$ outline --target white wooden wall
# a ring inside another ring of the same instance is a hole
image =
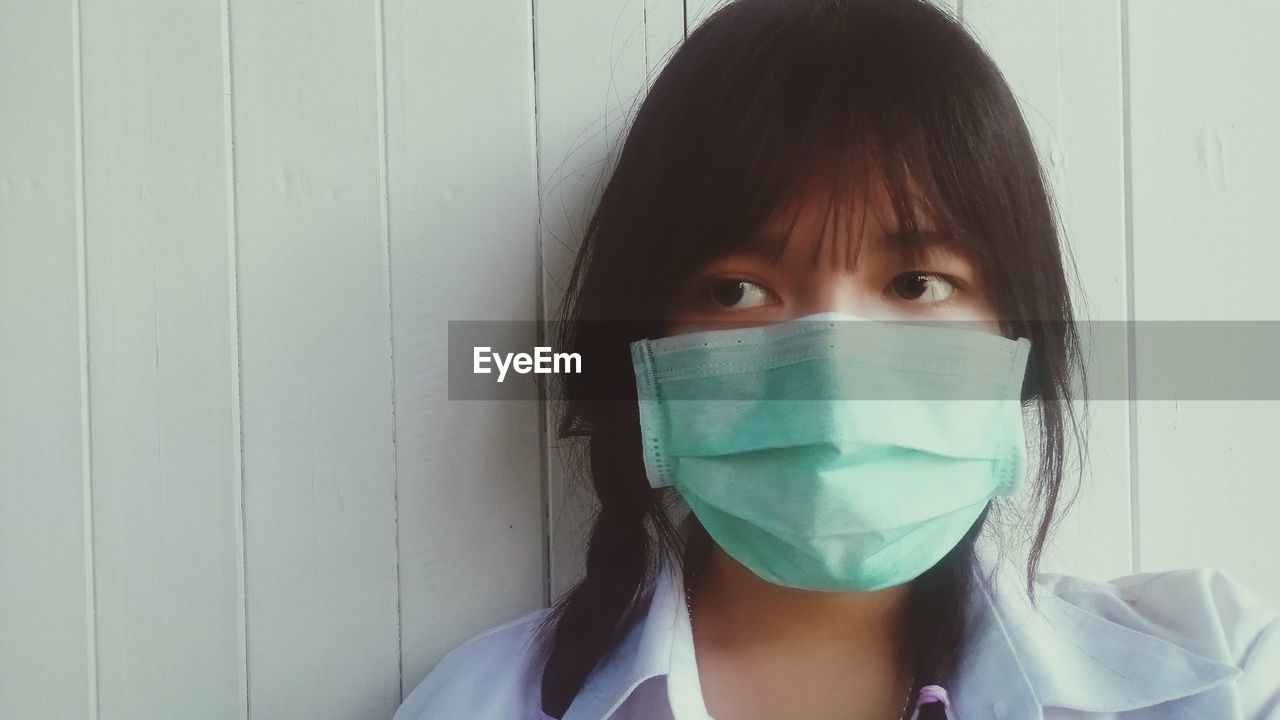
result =
[[[577,576],[590,498],[567,481],[543,412],[531,403],[447,402],[444,369],[446,319],[528,319],[555,309],[579,233],[636,99],[670,51],[709,10],[696,0],[354,1],[211,0],[0,2],[0,718],[386,718],[446,650],[486,627],[544,605]],[[1004,69],[1024,105],[1054,183],[1078,266],[1089,319],[1280,319],[1273,278],[1280,254],[1270,214],[1280,151],[1276,4],[1263,0],[966,0],[957,9]],[[1280,502],[1277,402],[1098,402],[1088,479],[1047,566],[1097,577],[1199,564],[1223,567],[1280,604],[1274,505]]]

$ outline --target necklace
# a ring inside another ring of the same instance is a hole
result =
[[[692,600],[692,591],[693,575],[690,574],[685,584],[685,596],[688,615],[690,622],[690,627],[692,632],[693,615]],[[907,696],[902,711],[896,720],[906,720],[915,684],[915,678],[913,677],[909,685]]]

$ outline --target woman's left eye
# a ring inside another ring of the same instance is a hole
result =
[[[937,274],[918,271],[912,271],[899,274],[891,281],[888,290],[894,297],[912,302],[926,304],[940,303],[949,299],[956,290],[955,285],[946,278]]]

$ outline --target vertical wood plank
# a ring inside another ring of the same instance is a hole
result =
[[[380,89],[380,26],[376,3],[311,3],[251,0],[230,3],[234,111],[248,626],[249,708],[255,718],[389,718],[400,701],[396,530],[390,309]]]
[[[81,3],[82,39],[85,228],[94,551],[98,637],[100,717],[106,719],[184,717],[243,718],[244,629],[241,617],[234,388],[233,288],[224,117],[224,44],[220,4],[206,0],[166,3],[85,1]]]
[[[1133,256],[1136,318],[1143,321],[1185,321],[1280,320],[1280,305],[1269,291],[1280,256],[1272,220],[1276,169],[1280,164],[1275,128],[1280,121],[1280,97],[1264,84],[1280,72],[1273,36],[1280,23],[1280,6],[1259,0],[1237,2],[1228,13],[1215,3],[1129,3],[1128,29],[1130,76]],[[1274,508],[1280,501],[1280,449],[1273,432],[1280,423],[1280,402],[1185,401],[1172,398],[1143,402],[1138,405],[1139,547],[1143,570],[1205,565],[1224,568],[1280,605],[1280,569],[1266,540],[1275,524]],[[1141,395],[1143,375],[1169,362],[1168,346],[1145,343],[1139,325],[1135,355],[1138,390]],[[1209,367],[1204,371],[1215,378],[1220,369]]]
[[[534,124],[532,17],[530,4],[491,0],[448,4],[387,0],[385,4],[389,195],[393,301],[404,693],[412,689],[447,651],[475,633],[545,605],[546,536],[538,404],[531,402],[449,401],[446,371],[447,321],[511,320],[533,346],[537,319],[537,190]]]
[[[1056,0],[1040,3],[989,0],[963,3],[964,22],[993,57],[1013,89],[1031,129],[1060,213],[1061,229],[1078,274],[1073,296],[1091,365],[1087,369],[1091,376],[1108,375],[1107,387],[1125,387],[1127,354],[1113,339],[1120,336],[1116,329],[1127,316],[1120,21],[1115,3]],[[1078,485],[1080,493],[1044,558],[1043,568],[1102,578],[1113,577],[1131,572],[1128,404],[1113,396],[1092,401],[1087,418],[1089,428],[1088,461],[1077,481],[1069,479],[1068,497]],[[1077,454],[1070,465],[1078,468],[1080,458]]]
[[[93,718],[96,710],[90,548],[86,418],[84,414],[81,239],[79,235],[78,79],[76,11],[74,3],[0,4],[0,113],[5,131],[0,132],[0,639],[0,718]]]
[[[582,232],[605,181],[639,97],[683,35],[684,9],[679,0],[604,0],[587,4],[535,0],[537,89],[538,177],[542,205],[541,238],[545,318],[555,322]],[[567,467],[574,446],[555,438],[554,407],[545,424],[549,430],[547,461],[550,543],[550,595],[554,598],[573,583],[583,572],[583,551],[597,502],[588,480]]]

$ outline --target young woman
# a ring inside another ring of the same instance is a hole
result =
[[[635,119],[578,255],[558,348],[583,353],[585,375],[563,377],[564,436],[581,436],[600,509],[586,551],[586,576],[554,605],[478,635],[448,655],[408,697],[395,719],[484,718],[866,719],[1280,718],[1280,631],[1276,613],[1219,573],[1190,571],[1136,576],[1101,584],[1036,571],[1062,489],[1067,444],[1081,435],[1070,409],[1082,368],[1054,211],[1026,125],[999,70],[954,19],[922,0],[737,0],[717,12],[690,35],[657,78]],[[975,542],[999,501],[1026,485],[1031,493],[1033,540],[1024,577],[979,553]],[[1026,469],[1022,409],[1033,419],[1038,466]],[[672,511],[692,510],[677,528]]]

